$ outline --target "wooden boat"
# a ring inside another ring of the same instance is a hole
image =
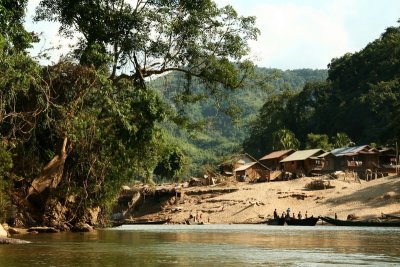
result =
[[[266,224],[271,225],[284,225],[285,223],[285,218],[277,218],[273,219],[270,219],[266,221]]]
[[[328,217],[321,217],[322,220],[331,224],[338,226],[348,226],[369,227],[400,227],[400,220],[379,221],[367,220],[339,220]]]
[[[152,220],[126,220],[122,222],[113,224],[114,227],[122,225],[159,225],[168,223],[170,221],[169,217],[168,219]]]
[[[288,225],[305,226],[315,226],[319,219],[319,217],[311,217],[302,219],[290,218],[286,218],[285,220]]]
[[[391,219],[396,219],[400,220],[400,215],[388,214],[386,214],[382,213],[382,217],[384,218]]]
[[[196,222],[192,220],[185,220],[185,223],[188,225],[202,225],[209,224],[201,221],[197,222]]]

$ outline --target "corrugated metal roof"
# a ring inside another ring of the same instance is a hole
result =
[[[253,163],[248,163],[241,166],[235,169],[234,172],[241,171],[245,170],[257,163],[258,162],[251,162]]]
[[[363,146],[348,147],[335,149],[330,152],[335,156],[345,156],[345,155],[349,156],[358,154],[358,153],[366,148],[368,150],[366,151],[371,150],[371,147],[367,145],[361,145]]]
[[[295,151],[292,149],[288,149],[290,150],[284,150],[271,152],[271,153],[266,155],[259,160],[266,160],[271,159],[278,158],[290,152]]]
[[[297,151],[292,154],[281,161],[279,162],[301,161],[302,160],[304,160],[312,156],[313,156],[319,152],[325,152],[321,149],[312,149],[310,150],[305,150]]]

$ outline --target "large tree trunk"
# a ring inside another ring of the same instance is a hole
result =
[[[57,187],[61,180],[63,174],[65,161],[67,157],[67,151],[66,147],[67,147],[68,138],[64,137],[63,143],[58,154],[46,165],[39,176],[35,178],[28,190],[27,198],[33,195],[39,195],[47,189],[53,189]]]

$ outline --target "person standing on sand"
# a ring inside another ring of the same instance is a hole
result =
[[[305,214],[305,218],[308,218],[308,215],[306,210]]]
[[[338,216],[337,218],[337,213],[335,213],[335,220],[337,220]]]
[[[276,209],[275,209],[273,213],[274,217],[274,219],[277,219],[278,217]]]
[[[286,214],[288,218],[289,216],[290,218],[290,208],[287,208]]]

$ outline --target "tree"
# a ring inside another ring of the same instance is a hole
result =
[[[337,133],[336,136],[332,137],[332,142],[333,148],[349,147],[350,146],[354,145],[354,143],[346,133]]]
[[[212,0],[136,1],[131,4],[122,0],[81,1],[77,2],[73,0],[42,0],[37,10],[36,20],[44,19],[61,22],[60,32],[67,36],[76,31],[82,35],[79,45],[75,52],[82,64],[94,64],[97,68],[106,63],[111,67],[110,78],[114,83],[124,79],[134,82],[135,87],[146,87],[146,78],[172,71],[178,71],[205,81],[210,84],[218,83],[230,88],[237,88],[249,72],[252,64],[248,61],[241,62],[242,58],[250,51],[246,41],[256,39],[259,33],[258,29],[254,27],[255,17],[240,17],[230,5],[219,9]]]
[[[398,59],[400,56],[400,27],[389,27],[380,37],[369,44],[362,50],[353,54],[347,54],[339,58],[333,59],[329,67],[329,76],[328,78],[332,85],[333,91],[333,96],[339,100],[331,106],[341,107],[331,128],[336,132],[344,131],[358,143],[368,143],[372,142],[383,143],[390,139],[396,138],[394,128],[397,123],[393,118],[397,111],[396,106],[399,101],[399,77],[400,62]]]
[[[3,50],[5,47],[8,51],[8,53],[21,52],[30,47],[32,42],[37,39],[33,33],[28,33],[23,26],[25,14],[26,9],[28,0],[2,0],[0,3],[0,34],[2,41],[6,43],[6,46],[3,46]]]
[[[295,119],[293,115],[295,107],[293,102],[296,98],[296,93],[291,90],[287,90],[275,95],[271,95],[260,110],[256,119],[251,122],[249,137],[244,142],[243,148],[254,156],[260,156],[267,151],[276,150],[279,146],[280,138],[276,139],[276,144],[273,138],[274,134],[282,129],[292,129]]]
[[[177,146],[173,146],[169,145],[165,150],[164,154],[154,170],[154,174],[167,179],[173,179],[184,173],[188,166],[186,165],[188,164],[186,156],[183,153]]]
[[[294,133],[289,130],[285,129],[281,129],[273,133],[272,137],[274,146],[273,149],[276,150],[299,149],[300,144],[299,140],[295,137]]]
[[[306,148],[309,149],[314,149],[319,148],[327,151],[330,150],[331,150],[332,146],[329,142],[329,138],[328,135],[324,134],[315,134],[311,133],[307,135],[307,139]]]

